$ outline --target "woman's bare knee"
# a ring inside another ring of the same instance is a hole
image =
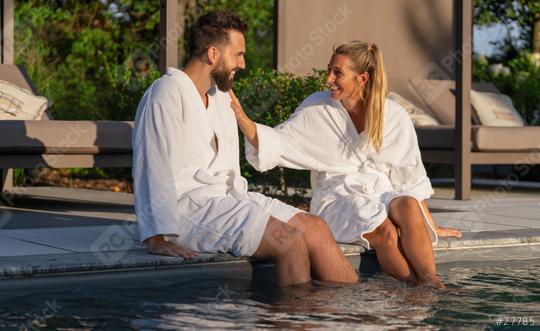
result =
[[[390,206],[390,211],[401,212],[412,210],[419,210],[419,207],[420,209],[419,203],[415,198],[406,196],[402,196],[396,198],[391,201]]]
[[[397,247],[398,235],[397,230],[393,223],[387,218],[382,224],[377,227],[374,231],[364,235],[364,237],[375,250],[379,249],[383,247]]]
[[[403,196],[405,197],[399,197],[393,200],[390,204],[389,212],[389,216],[392,221],[396,226],[401,227],[406,225],[409,226],[414,226],[421,227],[425,226],[424,218],[419,202],[415,198],[409,197]]]

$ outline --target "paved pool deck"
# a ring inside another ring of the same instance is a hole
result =
[[[252,273],[251,265],[263,263],[244,258],[237,258],[227,254],[200,254],[196,259],[188,261],[179,258],[150,255],[139,241],[131,194],[53,187],[15,188],[11,206],[0,206],[0,286],[8,284],[10,280],[51,278],[41,276],[98,275],[110,277],[114,274],[135,275],[142,271],[159,272],[166,270],[196,277],[193,271],[219,274],[244,275]],[[442,226],[460,228],[464,234],[461,239],[447,238],[441,239],[435,248],[437,263],[488,261],[527,260],[540,259],[540,189],[520,192],[500,186],[496,188],[474,190],[470,201],[453,201],[453,190],[446,188],[437,188],[435,196],[428,204],[437,223]],[[356,245],[340,245],[356,269],[369,262],[373,265],[373,254]]]

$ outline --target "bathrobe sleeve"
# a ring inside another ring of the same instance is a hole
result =
[[[390,119],[385,123],[385,134],[383,138],[383,147],[380,155],[381,159],[389,169],[389,178],[396,193],[416,196],[420,201],[429,198],[434,192],[424,167],[422,160],[415,129],[411,120],[406,111],[393,102],[387,101],[391,103],[390,107],[394,107],[393,109],[389,109],[392,115]]]
[[[259,171],[267,171],[279,165],[280,166],[294,169],[317,170],[319,171],[325,168],[324,159],[320,157],[321,151],[325,148],[321,134],[317,135],[313,134],[314,127],[313,123],[314,115],[309,113],[318,109],[309,109],[314,107],[304,107],[301,105],[290,118],[281,124],[273,128],[256,122],[258,142],[258,148],[255,147],[245,138],[245,148],[246,158],[251,165]]]
[[[182,140],[178,138],[179,129],[177,117],[180,112],[175,111],[181,103],[170,93],[164,96],[161,92],[160,98],[150,98],[148,94],[142,101],[136,119],[133,135],[133,167],[134,193],[137,221],[139,226],[141,241],[156,235],[177,235],[179,231],[178,225],[182,223],[176,206],[177,194],[174,182],[171,161],[178,149],[177,143]]]

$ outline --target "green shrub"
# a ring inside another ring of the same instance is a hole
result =
[[[235,83],[235,92],[241,102],[246,113],[256,122],[270,126],[274,126],[286,120],[300,104],[303,100],[313,93],[325,89],[325,71],[315,71],[310,75],[303,77],[299,77],[286,73],[279,73],[273,70],[256,69]],[[307,171],[298,171],[280,168],[272,170],[261,175],[248,164],[243,153],[241,153],[241,169],[243,176],[252,179],[252,183],[267,186],[278,187],[283,195],[287,195],[287,189],[289,185],[309,187],[309,175]],[[241,141],[241,150],[243,150],[243,141]]]

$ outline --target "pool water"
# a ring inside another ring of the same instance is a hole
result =
[[[310,287],[300,287],[277,290],[272,283],[262,279],[252,281],[244,279],[210,279],[175,282],[174,280],[153,282],[150,278],[113,287],[85,285],[70,286],[63,288],[44,288],[18,294],[1,295],[0,300],[0,329],[110,329],[114,330],[131,329],[215,329],[224,330],[281,329],[380,330],[411,329],[434,330],[439,329],[462,330],[480,329],[497,330],[540,330],[540,260],[507,263],[501,262],[486,264],[478,261],[474,266],[459,264],[439,266],[442,281],[448,286],[448,291],[436,291],[426,288],[408,286],[380,273],[363,277],[362,283],[348,286],[315,283]]]

